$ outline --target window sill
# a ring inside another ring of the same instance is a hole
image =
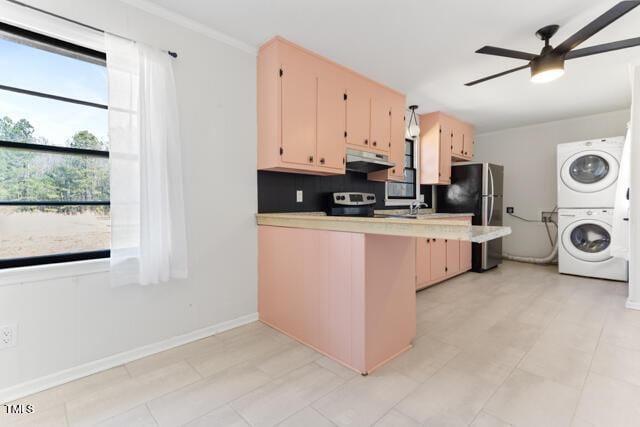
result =
[[[412,202],[416,201],[412,199],[385,199],[385,206],[404,206],[409,207]]]
[[[96,260],[77,261],[55,264],[40,265],[36,266],[15,268],[0,270],[0,287],[17,284],[31,282],[48,280],[85,275],[109,271],[110,263],[110,259],[94,259]]]

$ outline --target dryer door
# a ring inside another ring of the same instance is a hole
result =
[[[618,176],[619,166],[617,159],[608,152],[597,150],[587,150],[575,154],[567,159],[562,166],[560,175],[562,180],[566,186],[575,191],[583,193],[591,193],[604,190],[616,182]]]
[[[574,257],[582,261],[599,262],[607,260],[611,258],[610,252],[611,230],[611,226],[603,221],[588,219],[581,219],[570,224],[563,230],[562,237],[562,243],[566,251]]]

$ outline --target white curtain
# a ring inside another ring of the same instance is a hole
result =
[[[146,285],[187,277],[187,255],[181,163],[181,154],[175,86],[171,59],[167,53],[140,43],[136,43],[106,33],[107,68],[109,87],[109,123],[111,194],[111,281],[113,286],[132,284]]]

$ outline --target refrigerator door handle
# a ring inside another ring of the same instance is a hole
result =
[[[488,170],[489,174],[490,190],[491,188],[490,194],[487,196],[489,197],[491,202],[491,206],[488,217],[487,225],[491,225],[494,208],[494,194],[495,188],[494,183],[494,179],[492,171],[490,165],[487,165]]]
[[[488,197],[490,199],[491,203],[491,205],[489,213],[487,225],[491,225],[493,213],[494,211],[494,197],[493,195]]]
[[[488,168],[490,186],[491,190],[490,191],[489,196],[493,197],[494,195],[495,190],[493,173],[492,172],[490,165],[487,165],[487,170]]]

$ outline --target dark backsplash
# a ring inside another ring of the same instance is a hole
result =
[[[285,212],[302,212],[325,211],[327,201],[327,194],[332,192],[349,191],[375,193],[377,201],[376,209],[397,209],[398,207],[384,207],[385,189],[385,184],[381,182],[368,181],[365,173],[348,172],[344,175],[328,176],[319,176],[289,173],[262,171],[258,171],[257,177],[258,197],[258,213]],[[431,186],[421,186],[421,191],[425,198],[426,203],[431,207]],[[303,190],[303,203],[296,203],[296,190]]]

